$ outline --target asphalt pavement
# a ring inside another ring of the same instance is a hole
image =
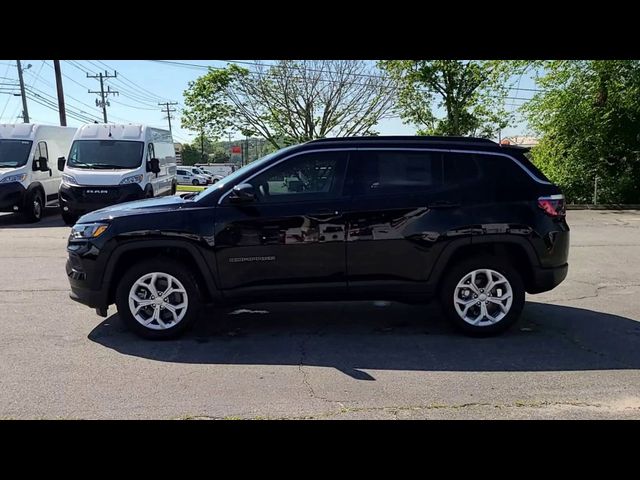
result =
[[[452,331],[436,305],[418,306],[381,302],[266,304],[208,310],[196,327],[180,340],[161,342],[143,341],[124,329],[112,305],[107,320],[96,315],[94,311],[70,300],[64,268],[68,230],[53,208],[39,224],[25,224],[12,214],[0,216],[0,418],[68,418],[237,419],[242,418],[419,419],[640,418],[640,211],[569,211],[568,220],[572,230],[569,274],[567,280],[552,292],[528,297],[521,321],[505,335],[486,339],[467,338]]]

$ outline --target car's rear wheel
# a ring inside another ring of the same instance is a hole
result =
[[[440,294],[440,300],[445,314],[457,329],[469,335],[480,336],[494,335],[505,331],[518,320],[525,302],[525,291],[522,279],[518,272],[508,264],[490,256],[481,257],[464,260],[457,264],[446,274]]]
[[[153,339],[163,339],[174,338],[182,333],[196,321],[201,307],[201,303],[196,281],[185,265],[167,258],[155,258],[138,263],[125,273],[116,290],[116,303],[120,317],[128,328],[143,337]]]

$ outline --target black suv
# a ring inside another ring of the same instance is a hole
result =
[[[446,137],[365,137],[316,140],[277,151],[238,170],[201,193],[131,202],[96,211],[81,217],[70,233],[66,270],[71,284],[71,298],[92,307],[103,317],[114,302],[124,323],[143,337],[164,338],[179,334],[195,321],[202,305],[278,301],[368,299],[419,302],[437,296],[448,319],[462,331],[474,335],[496,334],[516,322],[525,302],[525,294],[550,290],[566,278],[570,230],[565,220],[564,195],[524,156],[525,150],[481,139]]]

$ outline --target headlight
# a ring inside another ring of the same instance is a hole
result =
[[[79,239],[96,238],[100,236],[108,228],[109,224],[103,223],[95,223],[91,224],[77,224],[72,227],[71,234],[72,239]]]
[[[20,182],[24,181],[27,175],[27,174],[22,173],[24,174],[13,175],[5,177],[1,179],[0,178],[0,183],[7,183]]]
[[[124,178],[120,183],[120,185],[129,184],[139,183],[143,180],[143,176],[144,175],[140,174],[139,175],[135,175]]]
[[[62,183],[68,185],[79,185],[78,181],[71,175],[69,175],[64,173],[61,175],[62,181]]]

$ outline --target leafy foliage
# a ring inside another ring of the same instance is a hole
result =
[[[398,84],[397,110],[405,122],[416,124],[420,135],[439,135],[493,137],[499,129],[507,127],[510,121],[510,116],[504,108],[504,100],[507,90],[507,78],[514,72],[503,62],[491,61],[435,60],[388,60],[379,62],[379,66]],[[435,111],[438,107],[444,109],[446,115],[442,118],[438,118]]]
[[[544,73],[536,80],[543,91],[538,93],[524,108],[530,126],[542,136],[541,143],[532,150],[533,160],[550,179],[561,186],[571,203],[592,203],[595,180],[598,176],[598,203],[640,203],[640,62],[633,60],[606,60],[602,61],[544,61]]]

